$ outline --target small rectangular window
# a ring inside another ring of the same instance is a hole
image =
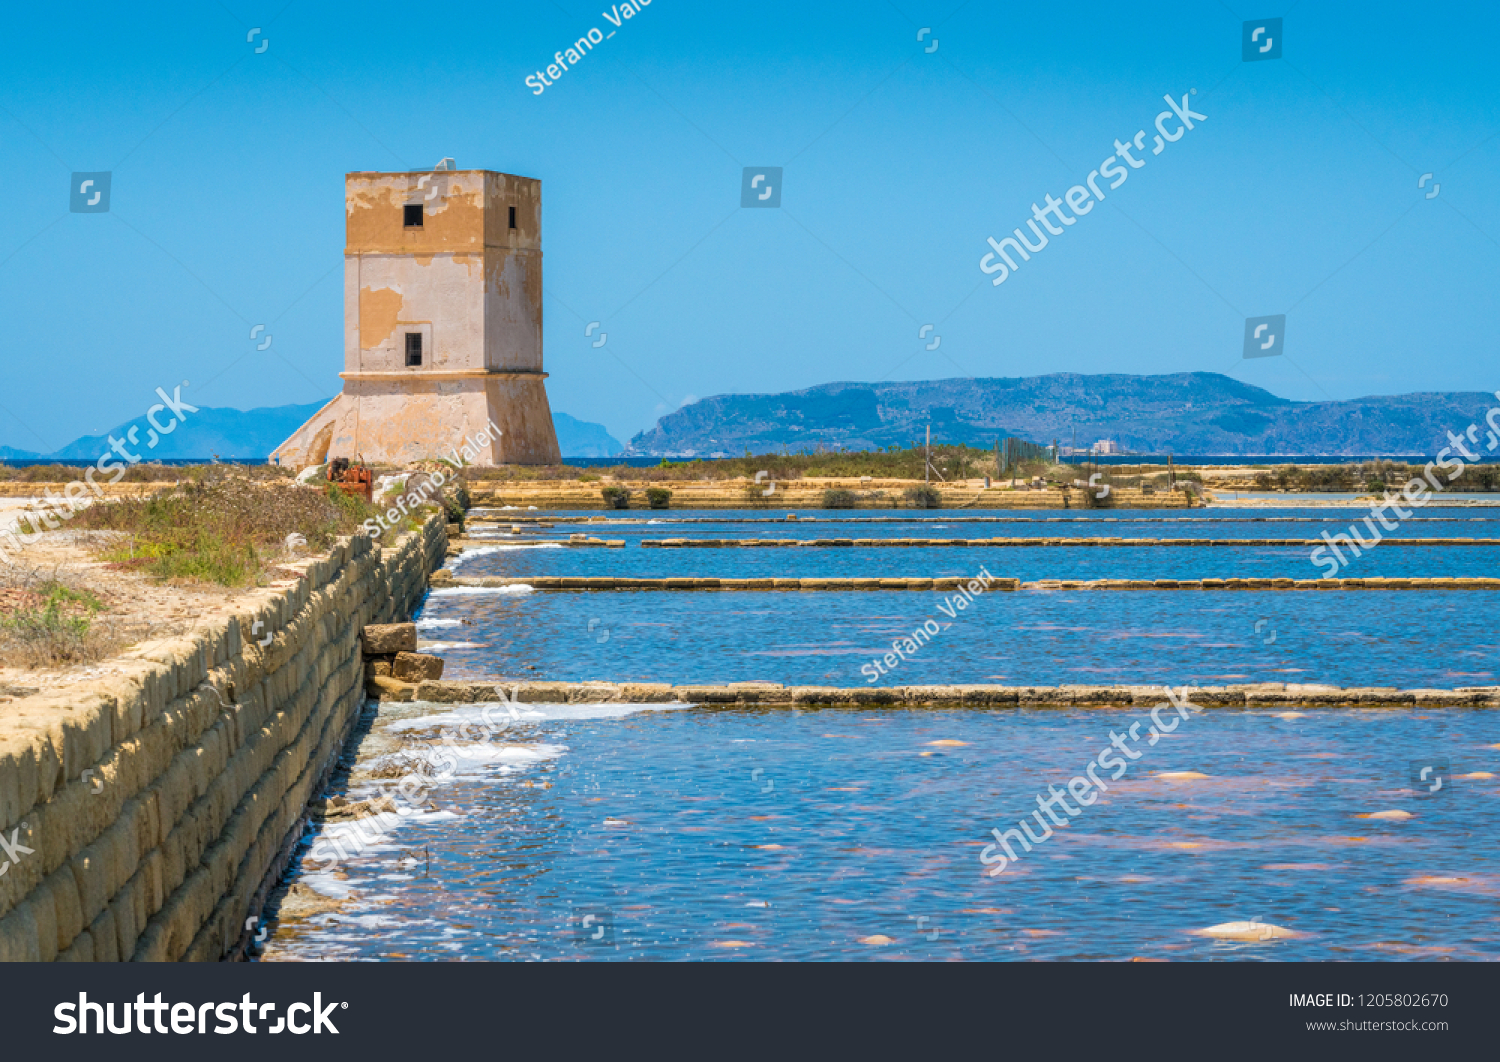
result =
[[[517,229],[516,220],[516,208],[513,206],[509,206],[509,229]]]
[[[422,363],[422,333],[405,333],[405,363],[407,367],[420,367]]]
[[[423,227],[423,209],[421,204],[409,204],[403,206],[403,223],[406,228]]]

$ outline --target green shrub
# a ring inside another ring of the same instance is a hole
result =
[[[645,491],[649,507],[653,509],[670,509],[670,502],[673,492],[669,489],[657,487],[652,487]]]
[[[601,496],[607,508],[623,510],[629,508],[630,489],[616,486],[601,488]]]
[[[822,506],[826,509],[854,509],[856,504],[856,496],[852,491],[840,489],[828,489],[823,492],[822,499]]]
[[[936,509],[941,507],[941,495],[937,489],[928,485],[906,489],[903,496],[912,508]]]

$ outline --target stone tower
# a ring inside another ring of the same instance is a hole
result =
[[[473,464],[559,464],[560,456],[542,372],[542,266],[539,181],[489,170],[443,170],[397,173],[354,172],[346,175],[345,354],[342,392],[272,453],[278,463],[299,469],[334,457],[363,458],[371,463],[399,464],[446,455],[492,423],[501,430]]]

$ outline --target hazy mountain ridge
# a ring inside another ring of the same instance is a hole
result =
[[[1222,374],[1197,372],[1155,376],[1056,374],[1019,378],[955,379],[871,384],[840,382],[783,394],[713,396],[663,417],[655,428],[635,435],[626,454],[659,455],[737,454],[821,446],[866,449],[920,441],[930,423],[934,441],[990,447],[998,436],[1014,435],[1039,443],[1072,444],[1075,428],[1079,446],[1110,438],[1125,450],[1148,453],[1251,455],[1302,454],[1348,455],[1433,453],[1448,444],[1447,431],[1461,432],[1500,402],[1487,392],[1423,393],[1326,402],[1294,402]]]
[[[161,459],[208,460],[216,456],[222,459],[263,460],[326,403],[259,408],[250,410],[203,407],[191,413],[167,435],[158,437],[156,447],[148,447],[152,435],[144,419],[120,424],[106,433],[81,437],[48,455],[7,447],[0,447],[0,460],[94,460],[110,450],[109,437],[121,440],[129,451],[147,461]],[[624,448],[602,425],[575,419],[562,413],[554,413],[554,424],[563,456],[614,456]],[[135,444],[127,441],[131,425],[138,427]]]
[[[623,444],[609,434],[604,425],[579,420],[561,412],[553,412],[553,418],[560,451],[564,457],[610,457],[621,453],[624,448]]]

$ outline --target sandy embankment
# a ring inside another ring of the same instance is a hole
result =
[[[251,592],[253,588],[231,589],[208,585],[158,585],[146,575],[109,566],[96,555],[117,533],[70,530],[48,531],[28,543],[12,564],[0,560],[0,613],[38,601],[27,589],[55,580],[74,590],[92,593],[105,607],[92,620],[104,636],[119,643],[118,652],[141,648],[187,634],[216,616],[222,620],[223,608],[234,598]],[[96,662],[51,668],[0,667],[0,713],[7,702],[42,691],[51,692],[122,673],[118,658],[107,658]],[[0,509],[0,528],[10,523],[16,514]],[[295,576],[269,585],[293,585]],[[10,510],[19,499],[0,499]]]

